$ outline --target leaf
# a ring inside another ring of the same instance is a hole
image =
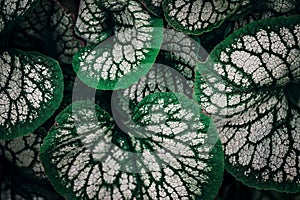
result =
[[[46,130],[39,128],[35,132],[23,137],[18,137],[14,139],[10,140],[0,140],[0,156],[2,156],[8,161],[12,163],[16,166],[20,168],[24,171],[25,170],[30,171],[31,178],[38,179],[46,179],[44,169],[40,161],[39,156],[39,152],[42,141],[46,134]]]
[[[163,10],[162,6],[163,0],[139,0],[150,12],[157,16],[163,16]]]
[[[238,8],[243,5],[247,5],[250,1],[242,1],[238,0],[230,1],[226,0],[226,1],[197,0],[190,1],[184,0],[165,0],[163,3],[163,8],[165,17],[169,24],[176,29],[189,34],[196,34],[198,35],[211,30],[215,28],[220,26],[223,22],[225,20],[232,15],[233,15]]]
[[[105,12],[103,8],[101,8],[96,4],[94,0],[81,0],[80,3],[77,20],[76,21],[75,31],[78,36],[84,39],[89,43],[92,44],[97,44],[101,42],[110,36],[112,32],[111,28],[109,26],[108,19],[108,15],[106,11]]]
[[[196,77],[195,93],[201,105],[205,111],[215,116],[220,121],[217,125],[225,153],[225,166],[228,171],[245,184],[260,189],[273,189],[284,192],[299,192],[300,172],[299,161],[300,155],[299,132],[300,109],[299,105],[300,55],[300,16],[273,18],[254,22],[245,26],[232,34],[217,46],[210,55],[210,60],[205,64],[200,65]]]
[[[288,13],[278,13],[273,10],[267,2],[261,1],[251,1],[250,5],[239,8],[240,11],[236,11],[242,14],[238,15],[234,15],[227,20],[219,27],[209,32],[204,33],[199,36],[200,37],[201,45],[210,53],[214,47],[231,34],[238,29],[254,21],[275,17],[284,16],[289,16],[297,14],[296,8]]]
[[[0,77],[0,139],[11,139],[28,134],[38,127],[51,116],[58,107],[62,99],[63,87],[63,82],[61,69],[56,61],[50,58],[35,52],[24,52],[11,49],[0,54],[0,67],[1,65]]]
[[[73,61],[73,67],[79,78],[86,84],[93,88],[104,90],[114,90],[128,87],[137,81],[140,77],[145,75],[149,70],[154,62],[157,55],[158,54],[162,39],[162,19],[154,18],[146,11],[144,11],[140,4],[135,1],[130,1],[128,7],[122,12],[113,14],[113,18],[115,25],[115,35],[96,46],[90,46],[83,48],[77,53],[75,55]]]
[[[82,46],[82,42],[75,37],[74,30],[74,23],[75,25],[74,16],[68,10],[60,5],[57,1],[41,0],[40,4],[36,7],[23,18],[14,28],[10,42],[10,46],[24,50],[33,50],[41,52],[56,59],[63,64],[71,64],[72,58],[75,53]]]
[[[138,82],[127,88],[120,90],[116,90],[112,93],[111,104],[112,112],[119,127],[129,126],[132,122],[131,115],[136,105],[148,95],[157,92],[171,92],[182,93],[191,98],[193,94],[193,88],[195,76],[195,69],[198,59],[199,43],[193,38],[171,29],[164,29],[164,37],[161,48],[155,63],[147,74],[139,79]]]
[[[6,200],[11,199],[50,199],[61,199],[51,186],[47,179],[46,180],[44,169],[39,159],[39,152],[40,146],[42,142],[42,138],[46,136],[46,129],[40,128],[27,136],[20,137],[10,140],[0,140],[0,187],[0,199]]]
[[[211,52],[217,44],[218,44],[235,31],[240,28],[254,21],[271,18],[272,17],[277,17],[280,15],[275,15],[277,14],[272,11],[263,9],[259,9],[251,12],[247,14],[233,19],[229,19],[226,21],[219,27],[209,32],[204,33],[199,36],[200,42],[201,40],[201,45],[203,46],[206,51]],[[260,4],[260,8],[262,7]]]
[[[39,1],[40,0],[1,0],[0,5],[1,9],[0,16],[0,32],[4,32],[6,30],[10,28],[10,23],[16,21],[19,17],[24,15],[28,10],[36,5]]]
[[[187,96],[192,97],[195,74],[194,71],[198,58],[197,52],[199,51],[199,43],[192,38],[174,30],[168,29],[164,29],[164,38],[161,47],[161,49],[157,57],[156,62],[147,74],[146,76],[142,77],[139,81],[128,88],[121,90],[115,91],[134,104],[135,106],[146,96],[155,92],[173,92],[182,93]]]
[[[49,179],[53,184],[57,191],[67,199],[141,199],[186,199],[198,197],[202,199],[213,199],[221,183],[223,168],[222,150],[215,131],[210,125],[210,119],[205,115],[199,113],[199,107],[191,100],[180,94],[176,95],[172,93],[156,93],[146,97],[137,107],[134,113],[134,119],[141,129],[133,129],[127,133],[123,132],[115,126],[114,122],[110,115],[97,105],[87,101],[75,102],[57,116],[56,121],[61,125],[57,127],[52,127],[41,148],[41,159]],[[134,134],[143,134],[143,138],[135,137]]]

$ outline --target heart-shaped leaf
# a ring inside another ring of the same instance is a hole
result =
[[[68,10],[60,5],[57,1],[41,0],[40,4],[27,14],[22,20],[17,23],[12,34],[10,42],[10,46],[20,49],[25,50],[33,50],[41,52],[56,59],[63,64],[71,64],[72,58],[73,56],[78,50],[82,45],[82,42],[78,40],[75,36],[74,31],[74,23],[75,25],[74,17]]]
[[[221,118],[217,125],[225,153],[225,165],[228,171],[245,184],[262,189],[273,189],[286,192],[300,192],[300,145],[299,141],[300,129],[300,82],[300,16],[274,18],[253,22],[238,30],[217,46],[210,55],[210,60],[199,66],[196,81],[196,93],[201,106],[209,113]]]
[[[58,107],[62,99],[63,87],[62,72],[57,62],[50,58],[35,52],[24,52],[17,50],[11,50],[0,53],[0,67],[1,65],[0,75],[0,139],[12,139],[16,137],[28,134],[39,126],[51,116]]]
[[[11,27],[10,28],[10,23],[16,21],[18,18],[19,17],[24,15],[28,10],[36,5],[39,1],[40,0],[1,0],[0,5],[1,10],[0,11],[0,33],[7,29],[9,30]]]
[[[229,17],[241,6],[249,4],[249,1],[243,1],[239,0],[229,1],[227,0],[223,1],[201,0],[194,0],[190,1],[186,0],[164,0],[163,3],[163,8],[165,17],[169,24],[178,30],[191,34],[200,34],[211,30],[219,26]]]
[[[112,31],[112,30],[109,26],[108,15],[109,14],[103,10],[105,9],[100,8],[94,0],[81,0],[80,3],[77,20],[76,21],[75,31],[78,36],[86,40],[88,43],[93,44],[97,44],[101,42],[111,35]]]
[[[159,50],[162,40],[162,20],[157,18],[153,18],[140,4],[135,1],[130,1],[128,6],[122,12],[112,14],[115,25],[115,36],[108,39],[96,46],[89,46],[80,50],[74,57],[73,64],[74,69],[81,80],[88,85],[93,88],[105,90],[113,90],[128,87],[137,81],[140,77],[145,75],[149,70],[154,62]]]
[[[49,179],[56,189],[60,193],[67,199],[180,199],[199,198],[208,200],[213,199],[221,183],[223,166],[222,150],[215,131],[211,126],[209,117],[201,113],[197,104],[183,95],[170,93],[156,93],[146,97],[135,109],[133,119],[142,129],[133,129],[127,133],[121,131],[114,123],[110,115],[97,105],[87,101],[76,102],[71,105],[59,115],[56,120],[60,127],[52,127],[41,148],[41,159]],[[143,138],[133,136],[139,133]]]

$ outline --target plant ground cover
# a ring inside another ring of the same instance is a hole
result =
[[[39,199],[52,200],[69,199],[141,199],[266,200],[300,200],[300,2],[296,0],[226,0],[222,1],[204,0],[31,0],[1,0],[0,6],[0,200],[21,199]]]

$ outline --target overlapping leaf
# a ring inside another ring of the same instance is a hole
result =
[[[162,6],[163,0],[140,0],[140,1],[149,11],[157,16],[161,16],[163,15],[163,11]]]
[[[28,134],[39,126],[47,119],[51,116],[58,107],[62,99],[63,85],[62,74],[58,63],[52,59],[35,52],[22,52],[18,50],[11,50],[0,53],[0,67],[1,65],[0,75],[0,139],[11,139],[19,136]]]
[[[113,30],[109,27],[108,14],[104,9],[99,7],[97,3],[96,4],[94,0],[81,0],[79,8],[78,15],[76,22],[75,31],[78,36],[86,40],[88,43],[93,44],[97,44],[101,42],[111,35],[112,31]]]
[[[192,98],[192,93],[194,82],[195,74],[194,72],[198,58],[197,52],[199,51],[199,43],[192,38],[174,30],[170,29],[164,29],[164,38],[162,43],[161,48],[155,63],[146,76],[142,77],[138,82],[126,89],[117,91],[118,95],[121,95],[130,102],[133,103],[133,108],[146,96],[153,93],[158,92],[175,92],[182,93]]]
[[[147,96],[135,109],[133,119],[144,130],[138,133],[138,128],[126,133],[121,131],[114,123],[109,114],[93,103],[85,101],[75,102],[58,116],[56,120],[60,127],[53,127],[44,141],[41,151],[41,158],[49,179],[63,196],[68,199],[187,199],[192,198],[213,199],[221,182],[223,164],[222,151],[220,144],[217,140],[216,132],[210,126],[210,119],[205,115],[199,113],[199,107],[194,102],[183,95],[170,93],[157,93]],[[139,133],[143,137],[134,137]]]
[[[115,35],[96,46],[90,46],[82,49],[74,56],[73,65],[74,69],[81,80],[88,85],[94,88],[105,90],[111,90],[125,88],[136,82],[139,78],[147,73],[151,67],[159,51],[162,39],[162,20],[157,18],[153,18],[137,1],[130,1],[129,4],[124,11],[112,14],[115,25]]]
[[[46,134],[46,130],[41,128],[34,132],[26,136],[20,137],[10,140],[0,140],[0,156],[4,157],[8,161],[12,163],[16,166],[20,168],[25,168],[32,172],[31,175],[33,175],[32,178],[45,178],[45,175],[43,167],[39,159],[39,152],[42,141]]]
[[[231,34],[236,30],[254,21],[274,17],[278,17],[283,15],[278,13],[277,13],[267,7],[265,1],[250,1],[250,3],[246,5],[239,7],[235,15],[233,15],[226,20],[218,27],[210,31],[201,34],[199,37],[202,46],[207,52],[211,52],[217,44],[218,44]]]
[[[199,51],[199,42],[184,34],[171,29],[164,29],[164,37],[161,48],[155,63],[150,70],[147,75],[139,79],[138,82],[128,88],[121,90],[117,90],[113,92],[111,103],[113,114],[119,126],[128,126],[132,122],[131,115],[136,105],[145,97],[150,94],[157,92],[175,92],[182,93],[192,99],[195,72],[194,72],[198,58],[197,52]],[[117,120],[121,118],[121,121]]]
[[[78,50],[82,45],[82,42],[75,37],[74,30],[74,23],[75,25],[74,17],[68,10],[55,1],[45,0],[41,0],[40,4],[33,10],[26,15],[15,27],[10,41],[10,45],[17,48],[24,50],[36,50],[59,60],[63,64],[71,64],[72,58],[73,56]]]
[[[46,134],[46,129],[40,128],[35,131],[27,136],[21,137],[16,138],[11,140],[0,140],[0,161],[1,165],[0,174],[0,200],[19,199],[60,199],[60,197],[54,190],[46,179],[44,170],[42,165],[39,159],[39,151],[42,140]]]
[[[218,45],[210,55],[210,60],[205,64],[199,66],[196,88],[198,99],[202,107],[209,113],[218,117],[220,121],[218,125],[219,133],[225,152],[225,161],[227,169],[239,180],[248,185],[264,189],[274,189],[287,192],[299,192],[300,184],[300,168],[299,164],[300,154],[299,132],[300,128],[299,86],[300,74],[300,16],[293,16],[268,19],[254,22],[235,32],[224,41]]]
[[[40,0],[2,0],[0,3],[0,9],[1,7],[0,16],[0,32],[4,31],[6,29],[10,29],[9,24],[17,20],[17,18],[25,14],[28,10],[36,5],[39,1]]]
[[[186,1],[188,0],[165,0],[163,3],[163,8],[165,17],[169,24],[178,30],[182,31],[186,33],[195,34],[200,34],[211,30],[221,25],[223,21],[230,17],[240,7],[249,4],[249,1],[243,1],[239,0],[229,1],[228,0],[224,1],[200,0]]]

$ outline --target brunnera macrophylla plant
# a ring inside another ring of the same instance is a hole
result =
[[[115,35],[112,39],[108,39],[95,46],[88,46],[82,49],[74,55],[73,66],[75,71],[81,80],[88,85],[94,88],[104,90],[112,90],[129,87],[148,72],[154,62],[159,50],[162,40],[162,19],[153,16],[143,8],[141,4],[136,1],[129,1],[121,8],[117,9],[113,6],[108,6],[104,8],[100,8],[100,12],[106,12],[111,11],[111,19],[115,25],[112,27]],[[115,87],[118,82],[120,88]],[[87,2],[85,6],[89,5]]]
[[[300,171],[299,165],[300,153],[300,81],[300,16],[292,16],[269,19],[251,23],[238,30],[215,47],[206,63],[199,64],[196,79],[196,95],[202,108],[209,113],[222,118],[217,122],[218,132],[222,142],[225,155],[225,168],[239,180],[248,185],[262,189],[274,189],[287,192],[299,192],[300,181],[299,177]]]
[[[59,115],[56,120],[61,126],[52,128],[47,136],[41,149],[41,158],[49,179],[61,194],[68,199],[158,199],[162,198],[187,199],[191,197],[207,199],[213,199],[221,183],[223,159],[222,149],[220,143],[215,144],[217,140],[217,133],[213,130],[209,132],[210,118],[204,114],[199,114],[199,106],[192,100],[181,94],[169,93],[156,93],[146,96],[134,109],[132,120],[144,128],[142,133],[140,129],[133,129],[125,134],[115,125],[112,117],[105,111],[98,106],[88,101],[79,101],[72,104]],[[143,134],[143,138],[136,137],[137,134]]]
[[[66,5],[66,1],[38,0],[2,0],[0,15],[0,86],[0,199],[199,199],[208,200],[217,198],[226,199],[219,195],[224,168],[245,185],[260,189],[295,193],[300,192],[299,130],[300,20],[300,16],[279,17],[293,15],[299,11],[299,3],[295,0],[229,1],[197,0],[193,1],[161,0],[80,0],[76,14],[61,5]],[[209,57],[203,46],[211,51]],[[73,1],[71,7],[77,6]]]

